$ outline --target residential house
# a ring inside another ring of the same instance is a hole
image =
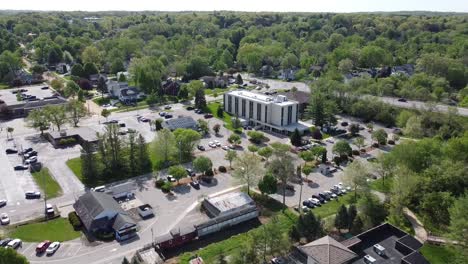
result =
[[[180,83],[173,79],[173,78],[169,78],[165,81],[163,81],[161,86],[162,88],[163,94],[167,95],[176,96],[178,95],[180,88]]]
[[[89,76],[89,80],[93,86],[97,86],[98,83],[100,78],[104,78],[104,81],[107,82],[108,80],[107,75],[105,74],[93,74]]]
[[[278,78],[284,80],[290,81],[295,80],[295,75],[298,70],[294,68],[289,68],[287,69],[281,69],[279,72],[279,74]]]
[[[140,92],[139,91],[136,87],[129,87],[120,90],[120,94],[118,96],[119,100],[123,103],[125,104],[132,103],[136,102],[138,100]]]
[[[137,225],[133,219],[129,216],[111,196],[105,193],[95,192],[87,192],[76,201],[73,206],[76,212],[87,231],[94,233],[109,233],[114,232],[116,239],[120,241],[128,239],[136,235],[137,229]]]
[[[391,75],[400,75],[411,76],[414,74],[415,70],[415,68],[413,64],[403,64],[405,65],[396,66],[392,67],[391,71]]]
[[[205,88],[210,88],[208,89],[217,88],[225,88],[228,86],[229,82],[229,80],[227,76],[204,76],[199,79],[203,82]]]
[[[69,72],[70,72],[71,68],[71,66],[69,64],[65,63],[58,63],[56,66],[56,72],[60,74],[65,74]]]
[[[113,97],[119,97],[120,93],[121,90],[129,87],[127,82],[119,82],[111,80],[108,80],[107,83],[107,87],[109,94]]]

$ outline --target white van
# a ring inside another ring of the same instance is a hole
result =
[[[364,262],[369,264],[373,264],[377,262],[377,260],[371,256],[370,255],[366,255],[365,257],[364,255]]]
[[[385,256],[385,248],[379,244],[375,244],[373,247],[373,249],[377,254],[381,256]]]
[[[104,192],[105,190],[105,186],[98,186],[90,189],[92,190],[90,191],[99,192]]]

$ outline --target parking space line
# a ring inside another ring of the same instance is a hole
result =
[[[82,246],[80,245],[76,251],[71,255],[74,256],[79,252],[80,249],[81,251]]]
[[[25,255],[26,251],[34,245],[32,243],[30,244],[25,248],[23,250],[23,247],[20,248],[22,249],[18,251]]]

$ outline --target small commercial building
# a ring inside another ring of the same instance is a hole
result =
[[[8,118],[26,117],[30,111],[42,108],[49,105],[63,105],[67,104],[67,100],[56,93],[46,85],[41,85],[39,86],[33,86],[23,87],[16,89],[8,89],[0,90],[0,107],[2,116]]]
[[[56,148],[62,147],[78,143],[78,144],[82,145],[86,143],[97,144],[98,140],[97,133],[98,132],[88,127],[77,127],[69,129],[58,131],[49,131],[45,134],[47,138],[52,145]]]
[[[88,192],[78,198],[73,206],[77,214],[81,220],[86,230],[92,233],[107,233],[114,232],[116,239],[120,241],[128,239],[136,235],[137,229],[137,225],[133,219],[129,216],[111,196],[105,193],[97,192]]]
[[[310,126],[300,121],[299,120],[299,105],[297,101],[289,100],[285,95],[279,95],[273,96],[242,90],[237,90],[235,91],[231,91],[224,94],[224,110],[228,113],[239,118],[247,121],[252,126],[266,130],[272,131],[277,133],[288,134],[297,129],[301,132],[306,131]]]

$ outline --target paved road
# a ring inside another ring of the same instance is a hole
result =
[[[299,91],[307,92],[311,91],[309,86],[305,83],[301,82],[287,82],[279,80],[260,78],[254,77],[250,77],[249,74],[244,73],[240,75],[246,81],[252,80],[256,80],[259,82],[267,84],[270,86],[269,90],[284,89],[290,89],[295,86]],[[368,95],[368,97],[377,98],[382,101],[388,104],[398,107],[410,109],[427,109],[428,107],[426,102],[411,100],[406,101],[408,102],[399,102],[398,98],[390,97],[379,97]],[[438,103],[434,105],[433,111],[448,113],[450,107],[458,110],[458,115],[464,116],[468,116],[468,108],[458,107],[452,107],[442,104]],[[262,91],[266,91],[264,88]]]

